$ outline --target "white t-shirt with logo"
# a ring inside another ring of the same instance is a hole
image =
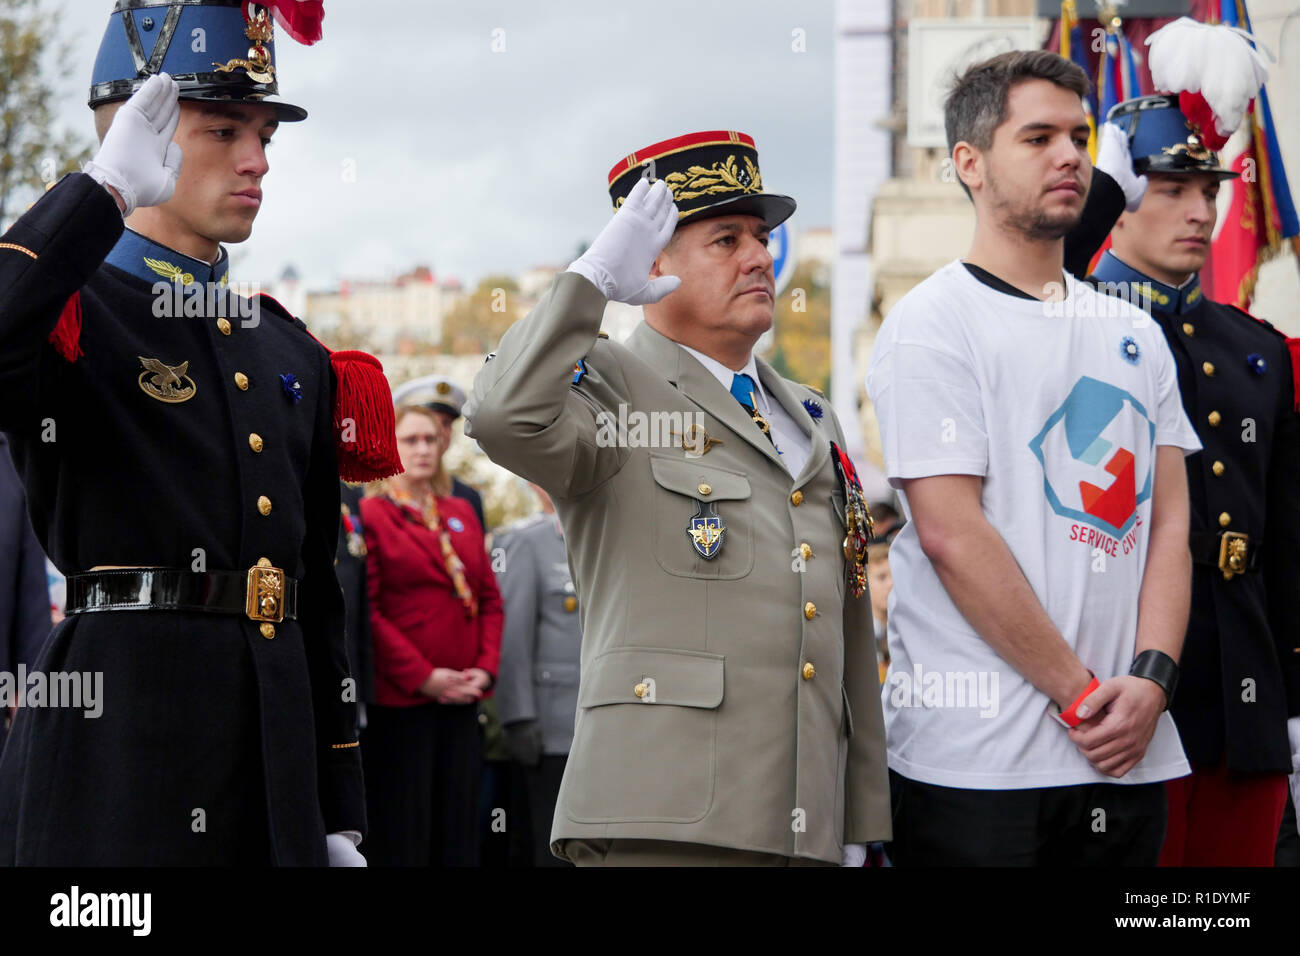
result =
[[[982,475],[982,510],[1008,546],[1042,606],[1080,660],[1101,680],[1128,673],[1135,651],[1139,597],[1148,547],[1156,445],[1177,446],[1188,455],[1202,447],[1182,408],[1174,361],[1160,329],[1145,312],[1065,276],[1065,301],[1054,303],[1019,298],[990,288],[955,260],[910,291],[891,311],[878,333],[866,382],[879,419],[887,477],[896,488],[905,479],[948,474]],[[888,607],[889,672],[882,693],[890,767],[908,778],[935,785],[974,789],[1013,789],[1103,782],[1139,784],[1190,774],[1173,719],[1163,713],[1143,759],[1121,779],[1096,772],[1051,715],[1051,701],[997,654],[967,623],[940,582],[909,520],[890,548],[893,588]]]

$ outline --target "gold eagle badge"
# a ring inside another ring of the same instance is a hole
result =
[[[186,375],[188,360],[177,366],[170,366],[157,359],[138,356],[145,371],[140,374],[138,381],[141,388],[145,393],[158,400],[167,403],[181,403],[189,400],[196,392],[196,385],[192,379]]]

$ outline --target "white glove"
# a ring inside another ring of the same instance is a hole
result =
[[[1120,187],[1125,195],[1127,211],[1134,212],[1139,208],[1148,184],[1147,175],[1137,176],[1133,169],[1127,134],[1114,123],[1104,123],[1100,131],[1096,167],[1109,175]]]
[[[168,74],[155,74],[120,107],[95,157],[82,170],[101,184],[116,190],[125,205],[122,216],[127,217],[138,207],[159,205],[172,197],[181,165],[181,149],[172,140],[180,119],[179,87]]]
[[[643,177],[635,185],[621,207],[583,255],[568,267],[568,271],[584,276],[609,299],[635,305],[642,305],[659,301],[677,288],[682,280],[675,276],[648,277],[654,261],[670,239],[677,224],[678,212],[670,191],[662,180],[651,184]]]
[[[864,866],[867,856],[867,848],[865,844],[847,844],[843,846],[842,866],[849,867],[860,867]]]
[[[341,831],[328,834],[326,838],[329,863],[329,867],[366,867],[367,863],[365,859],[356,848],[361,840],[361,834],[356,831]]]

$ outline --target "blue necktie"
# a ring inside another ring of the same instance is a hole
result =
[[[758,412],[753,395],[756,387],[752,378],[744,373],[735,373],[730,388],[730,392],[748,413],[755,423],[774,446],[774,440],[771,434],[769,422]]]
[[[729,391],[746,410],[752,410],[755,406],[753,395],[755,388],[755,384],[752,378],[744,373],[735,373]]]

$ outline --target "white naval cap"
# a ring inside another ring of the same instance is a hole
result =
[[[436,375],[429,375],[413,379],[397,387],[393,392],[394,405],[398,407],[416,405],[447,412],[454,417],[460,417],[467,395],[463,388],[444,376]]]

